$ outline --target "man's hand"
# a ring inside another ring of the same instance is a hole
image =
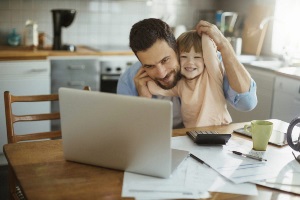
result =
[[[230,44],[221,32],[215,25],[203,20],[201,20],[196,26],[196,30],[199,35],[200,35],[203,33],[207,34],[215,43],[217,47],[218,50],[221,51],[221,49],[225,46],[229,44],[230,46]]]
[[[148,75],[145,70],[144,70],[142,66],[138,71],[134,78],[134,82],[139,96],[143,97],[152,98],[152,95],[149,90],[147,84],[147,82],[152,80]]]

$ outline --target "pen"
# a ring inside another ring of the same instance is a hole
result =
[[[202,160],[196,156],[190,153],[190,155],[192,158],[196,160],[202,164],[207,165],[205,166],[211,167],[209,165]]]
[[[260,161],[266,161],[268,160],[258,157],[248,154],[244,154],[240,152],[236,151],[233,151],[231,152],[237,155],[239,155],[249,158],[254,159]]]

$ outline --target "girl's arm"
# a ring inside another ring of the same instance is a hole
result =
[[[202,36],[202,43],[203,57],[205,65],[209,75],[214,78],[217,82],[222,83],[223,76],[224,72],[222,64],[219,59],[217,53],[217,48],[215,44],[211,38],[206,34],[203,33]]]
[[[147,84],[149,90],[152,95],[156,95],[169,96],[178,96],[175,94],[176,86],[174,88],[167,90],[165,90],[158,86],[155,82],[151,80],[152,81],[148,81]]]
[[[221,53],[224,67],[231,88],[238,93],[240,93],[249,92],[249,91],[252,86],[252,80],[250,75],[244,66],[238,60],[232,47],[230,43],[224,36],[216,26],[206,21],[202,20],[197,24],[197,25],[196,29],[199,35],[205,33],[211,37],[213,39],[217,46],[219,52]]]

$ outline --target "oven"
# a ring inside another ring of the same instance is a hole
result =
[[[117,87],[117,85],[119,78],[124,71],[134,63],[134,61],[122,60],[113,60],[109,61],[100,61],[101,72],[100,79],[100,90],[101,92],[116,93]]]
[[[89,48],[94,51],[111,54],[112,55],[102,56],[99,59],[100,65],[100,79],[99,88],[101,92],[116,93],[118,80],[121,75],[127,68],[131,66],[136,62],[138,61],[136,57],[128,46],[124,45],[93,45],[88,47]]]

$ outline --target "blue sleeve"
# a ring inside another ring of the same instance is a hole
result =
[[[138,93],[135,86],[134,79],[135,76],[137,72],[140,68],[141,67],[141,63],[140,62],[136,62],[136,63],[127,69],[120,77],[118,81],[117,88],[117,94],[120,94],[134,96],[138,96]]]
[[[257,104],[256,85],[255,81],[251,78],[250,88],[248,92],[242,93],[238,93],[231,88],[229,84],[228,78],[226,74],[226,72],[223,79],[223,91],[226,99],[236,110],[243,111],[249,111],[253,110],[256,106]],[[222,57],[220,52],[218,52],[218,57],[222,63]]]
[[[238,93],[231,88],[229,84],[228,78],[225,74],[223,81],[223,89],[226,100],[237,110],[242,111],[249,111],[253,110],[256,106],[257,104],[256,85],[255,81],[251,78],[250,90],[244,93]]]

